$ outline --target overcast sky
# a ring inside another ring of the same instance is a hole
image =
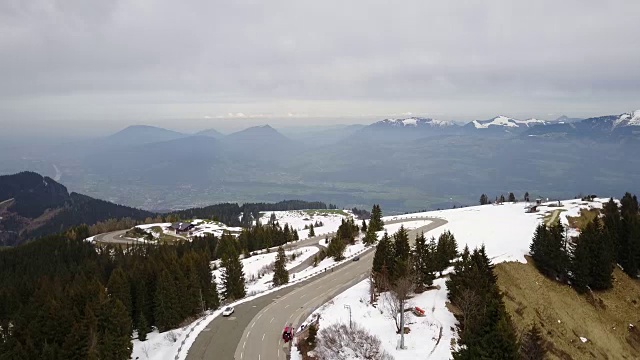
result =
[[[251,1],[187,0],[1,0],[0,5],[0,129],[18,132],[62,130],[82,133],[115,130],[131,123],[150,124],[185,130],[213,127],[225,131],[251,124],[305,124],[370,122],[377,118],[411,113],[450,120],[486,119],[498,114],[520,117],[554,118],[562,114],[581,117],[620,113],[640,108],[640,1],[545,0],[527,1],[416,1],[334,0]]]

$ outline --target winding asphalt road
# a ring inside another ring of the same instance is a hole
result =
[[[299,283],[236,306],[232,317],[217,317],[200,333],[187,353],[187,360],[213,359],[228,360],[276,360],[287,359],[288,348],[280,338],[285,325],[292,323],[295,327],[315,309],[367,277],[372,265],[373,255],[372,247],[365,254],[360,256],[360,261],[348,261],[328,272]],[[390,221],[385,222],[390,224],[422,220],[432,221],[427,225],[409,232],[410,242],[414,241],[416,234],[429,231],[448,223],[442,219],[425,217]]]

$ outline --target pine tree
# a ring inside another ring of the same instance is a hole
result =
[[[544,340],[541,334],[540,330],[537,325],[534,324],[524,335],[521,342],[520,347],[519,355],[521,360],[544,360],[546,355],[546,350],[544,344]]]
[[[416,291],[421,292],[424,288],[432,285],[435,278],[434,274],[431,270],[432,255],[429,249],[429,245],[426,240],[423,233],[416,236],[412,259],[414,268],[413,272],[415,273]]]
[[[363,218],[361,226],[361,230],[363,233],[367,233],[367,225],[365,220]]]
[[[382,231],[384,228],[384,223],[382,219],[382,212],[379,205],[375,204],[374,204],[372,209],[370,222],[369,223],[368,227],[371,228],[373,232]]]
[[[410,266],[410,254],[411,252],[407,230],[401,225],[400,229],[393,235],[394,241],[395,255],[394,276],[392,279],[392,281],[397,278],[406,276],[409,274]]]
[[[136,327],[138,334],[138,340],[142,341],[146,341],[149,328],[148,323],[144,314],[141,314],[137,323]]]
[[[391,241],[387,233],[385,232],[382,239],[378,242],[374,256],[372,268],[372,272],[375,276],[374,278],[376,282],[376,287],[380,290],[382,289],[382,285],[388,281],[388,270],[390,263],[388,263],[389,259],[393,257],[392,250]]]
[[[346,249],[346,243],[340,238],[336,236],[331,239],[329,245],[327,249],[327,255],[334,258],[335,261],[340,261],[344,259],[344,252]]]
[[[99,359],[129,359],[133,348],[131,337],[132,330],[130,317],[127,314],[127,310],[123,304],[117,299],[109,299],[102,307],[102,309],[98,324],[100,329],[101,337],[98,343]]]
[[[530,200],[530,196],[528,192],[525,192],[524,196],[524,200],[525,202],[529,202]]]
[[[480,205],[485,205],[489,203],[488,197],[487,195],[483,193],[480,197]]]
[[[585,237],[579,236],[572,245],[572,257],[570,265],[571,273],[571,285],[580,293],[586,292],[591,281],[590,274],[589,251],[587,241]]]
[[[377,236],[376,233],[370,225],[367,229],[365,236],[363,239],[363,243],[367,246],[374,244],[377,240]]]
[[[284,249],[281,245],[278,249],[276,260],[274,265],[273,286],[279,286],[285,284],[289,282],[289,274],[285,266],[286,264],[286,257]]]
[[[243,266],[234,247],[230,247],[226,253],[222,255],[221,264],[224,269],[222,275],[222,279],[225,289],[223,294],[225,299],[235,300],[243,298],[246,294],[245,281],[244,277]]]
[[[171,275],[168,270],[163,270],[159,276],[157,282],[154,305],[154,313],[155,323],[161,333],[177,326],[178,326],[180,320],[178,312],[179,301],[177,296],[175,283]]]
[[[504,203],[505,201],[505,196],[502,194],[501,193],[499,200],[500,203]]]
[[[588,240],[590,252],[590,257],[591,281],[590,285],[593,290],[604,290],[612,287],[613,259],[611,252],[611,248],[607,242],[608,240],[603,233],[599,222],[597,219],[589,223],[586,228],[593,227],[589,230],[585,229],[581,235],[585,234],[589,238]]]
[[[516,198],[513,192],[510,192],[508,196],[508,201],[513,203],[516,202]]]
[[[309,228],[309,232],[308,237],[315,237],[315,233],[313,224],[310,224]]]
[[[457,255],[457,244],[455,238],[451,232],[446,231],[440,235],[437,242],[436,251],[434,259],[435,265],[435,270],[441,273],[448,267],[449,267],[451,262]]]
[[[131,317],[132,312],[131,289],[128,278],[126,274],[121,267],[117,267],[112,273],[107,283],[107,289],[108,293],[112,298],[120,300],[127,310],[127,312]]]

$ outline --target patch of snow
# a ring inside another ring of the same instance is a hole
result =
[[[385,313],[383,304],[386,300],[387,293],[380,294],[376,308],[369,304],[369,281],[365,280],[348,289],[314,312],[311,317],[320,315],[321,328],[329,326],[334,323],[349,323],[349,312],[343,305],[350,305],[352,321],[360,325],[372,334],[379,337],[385,350],[397,359],[416,359],[420,358],[445,359],[450,358],[450,344],[455,335],[451,328],[455,326],[456,320],[446,307],[447,297],[446,278],[435,279],[434,284],[436,288],[417,295],[408,301],[408,307],[419,307],[425,311],[426,316],[419,317],[410,312],[405,312],[405,324],[411,329],[410,333],[405,335],[405,349],[401,350],[396,349],[401,335],[396,334],[395,322]],[[301,359],[298,351],[292,351],[292,359]]]
[[[354,217],[352,213],[348,210],[342,210],[346,215],[331,213],[322,213],[322,210],[307,210],[310,212],[315,212],[312,216],[303,210],[295,210],[291,211],[271,211],[261,212],[260,223],[267,224],[272,213],[275,214],[276,219],[283,228],[286,223],[291,228],[297,230],[300,241],[301,240],[308,238],[309,230],[303,227],[314,224],[318,221],[322,222],[324,226],[318,227],[314,227],[314,232],[316,236],[322,236],[337,231],[343,219]]]
[[[483,121],[483,122],[476,120],[472,122],[477,129],[486,129],[492,126],[514,127],[518,127],[516,120],[505,116],[501,115],[494,118],[489,121]]]
[[[262,275],[258,274],[267,266],[274,263],[277,255],[277,251],[270,251],[272,252],[255,255],[241,260],[245,277],[247,294],[255,294],[263,292],[270,288],[274,273],[270,272]],[[285,250],[285,254],[289,256],[295,253],[299,254],[294,261],[288,262],[285,266],[288,270],[297,266],[316,254],[320,250],[314,246],[307,247],[295,248],[289,250]],[[224,288],[221,282],[222,270],[220,267],[220,260],[215,262],[218,269],[212,271],[212,274],[216,280],[220,293]]]
[[[413,118],[408,118],[410,119],[406,119],[402,120],[403,125],[406,126],[410,125],[411,126],[417,126],[417,119]]]
[[[640,126],[640,110],[636,110],[632,113],[627,113],[623,114],[617,119],[613,122],[613,128],[615,128],[619,126]]]

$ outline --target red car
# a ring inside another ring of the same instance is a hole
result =
[[[286,326],[288,327],[285,327],[283,332],[282,337],[285,343],[286,343],[292,340],[293,338],[293,328],[290,326]]]

